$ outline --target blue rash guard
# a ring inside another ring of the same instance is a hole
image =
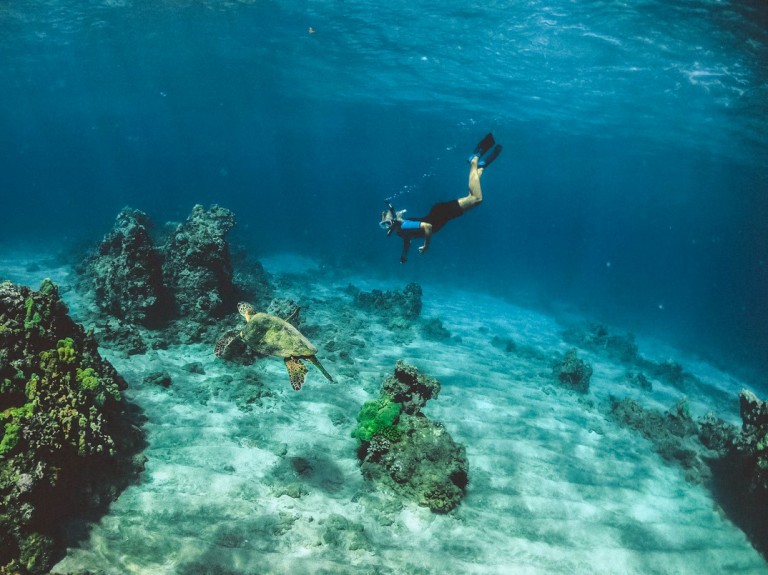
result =
[[[425,233],[421,226],[421,220],[404,220],[399,224],[398,235],[405,239],[412,239],[425,237]]]

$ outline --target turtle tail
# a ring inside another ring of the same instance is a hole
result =
[[[313,355],[308,357],[309,361],[311,361],[326,378],[332,383],[334,382],[333,378],[330,374],[322,365],[317,358]]]

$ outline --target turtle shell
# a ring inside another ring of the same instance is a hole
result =
[[[250,318],[241,333],[242,340],[254,351],[259,354],[283,357],[306,357],[315,355],[317,351],[316,347],[292,325],[279,317],[263,313],[255,313]]]

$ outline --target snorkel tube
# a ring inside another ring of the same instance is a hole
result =
[[[387,205],[388,211],[393,220],[397,220],[397,215],[395,210],[389,200],[385,200],[385,204]]]

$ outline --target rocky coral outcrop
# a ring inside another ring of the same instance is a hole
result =
[[[119,214],[114,228],[78,269],[82,276],[81,283],[88,286],[101,313],[92,319],[98,327],[97,336],[102,344],[130,355],[173,343],[195,342],[216,337],[221,318],[234,311],[238,300],[254,301],[260,309],[266,306],[274,291],[262,264],[248,259],[245,251],[241,250],[235,256],[239,266],[236,286],[230,250],[226,237],[234,225],[234,215],[228,210],[215,205],[207,210],[197,204],[183,224],[166,224],[163,235],[166,239],[161,248],[157,248],[148,232],[151,227],[148,217],[140,211],[126,208]],[[150,330],[161,330],[162,338],[154,337]]]
[[[707,441],[719,450],[720,458],[710,462],[713,470],[715,497],[733,521],[745,532],[757,550],[768,558],[768,464],[768,401],[760,400],[752,391],[742,390],[739,395],[740,414],[743,422],[741,430],[717,420],[708,433]]]
[[[737,448],[752,468],[750,483],[751,489],[768,493],[768,401],[759,400],[755,394],[747,390],[742,390],[739,395],[740,413],[743,423],[741,436],[737,441]]]
[[[454,509],[464,496],[469,476],[469,465],[464,447],[453,440],[442,424],[429,420],[421,411],[427,400],[437,397],[440,387],[439,381],[419,373],[416,368],[398,361],[393,374],[385,379],[379,399],[364,403],[358,416],[358,424],[352,435],[360,440],[358,455],[361,460],[361,470],[365,478],[380,483],[436,513],[446,513]]]
[[[639,358],[638,347],[632,334],[617,335],[609,332],[608,328],[600,324],[594,324],[587,326],[572,326],[563,331],[563,340],[583,348],[603,352],[609,357],[619,361],[631,363],[636,362]]]
[[[170,236],[162,249],[164,258],[163,275],[165,284],[173,295],[178,313],[181,317],[204,323],[209,322],[231,311],[235,302],[235,290],[231,260],[226,235],[235,226],[235,219],[231,211],[215,205],[206,211],[201,205],[196,205],[187,219]]]
[[[636,401],[628,398],[620,400],[611,398],[610,415],[619,425],[633,429],[650,441],[655,451],[667,462],[681,467],[687,480],[692,483],[703,483],[708,484],[711,478],[711,472],[704,458],[708,451],[699,440],[699,428],[691,417],[686,400],[681,400],[666,412],[645,408]]]
[[[37,291],[7,282],[0,284],[0,491],[0,573],[46,573],[57,553],[62,525],[73,516],[104,509],[140,470],[142,463],[137,454],[143,444],[142,434],[133,424],[139,417],[135,409],[121,397],[126,384],[113,367],[99,355],[94,337],[71,319],[54,283],[46,279]]]
[[[715,499],[726,513],[747,535],[757,550],[768,557],[768,485],[768,402],[759,400],[751,391],[743,390],[739,396],[740,410],[743,423],[741,430],[710,413],[694,421],[689,413],[686,401],[682,400],[665,413],[643,407],[632,399],[611,399],[610,416],[621,425],[635,430],[648,439],[664,461],[682,468],[687,480],[694,483],[702,483],[710,488]]]
[[[401,405],[403,412],[410,415],[418,415],[428,400],[437,398],[441,387],[438,380],[429,376],[420,373],[416,368],[398,360],[392,375],[387,376],[382,387],[382,392],[393,401]]]
[[[96,305],[104,312],[125,321],[145,325],[157,324],[169,311],[167,293],[163,284],[162,271],[162,257],[154,245],[149,233],[149,218],[143,212],[125,207],[118,215],[114,228],[106,235],[94,254],[85,260],[83,271],[93,287]]]
[[[589,388],[590,379],[594,369],[586,362],[578,357],[576,348],[572,348],[565,353],[563,358],[555,362],[552,368],[553,372],[553,376],[558,383],[567,388],[572,389],[581,393],[587,393]]]
[[[375,313],[383,318],[389,328],[406,328],[420,316],[422,308],[422,289],[417,283],[410,283],[401,291],[384,291],[375,289],[370,292],[363,292],[354,286],[348,286],[347,291],[353,298],[355,305],[364,310]]]
[[[640,354],[634,336],[630,334],[618,335],[610,333],[607,327],[600,324],[595,324],[587,326],[573,326],[564,330],[563,335],[564,341],[603,356],[623,363],[637,372],[629,382],[649,391],[652,390],[652,383],[648,378],[664,381],[686,393],[690,393],[693,389],[701,387],[701,383],[696,377],[684,370],[680,364],[672,360],[656,361],[649,360]]]

